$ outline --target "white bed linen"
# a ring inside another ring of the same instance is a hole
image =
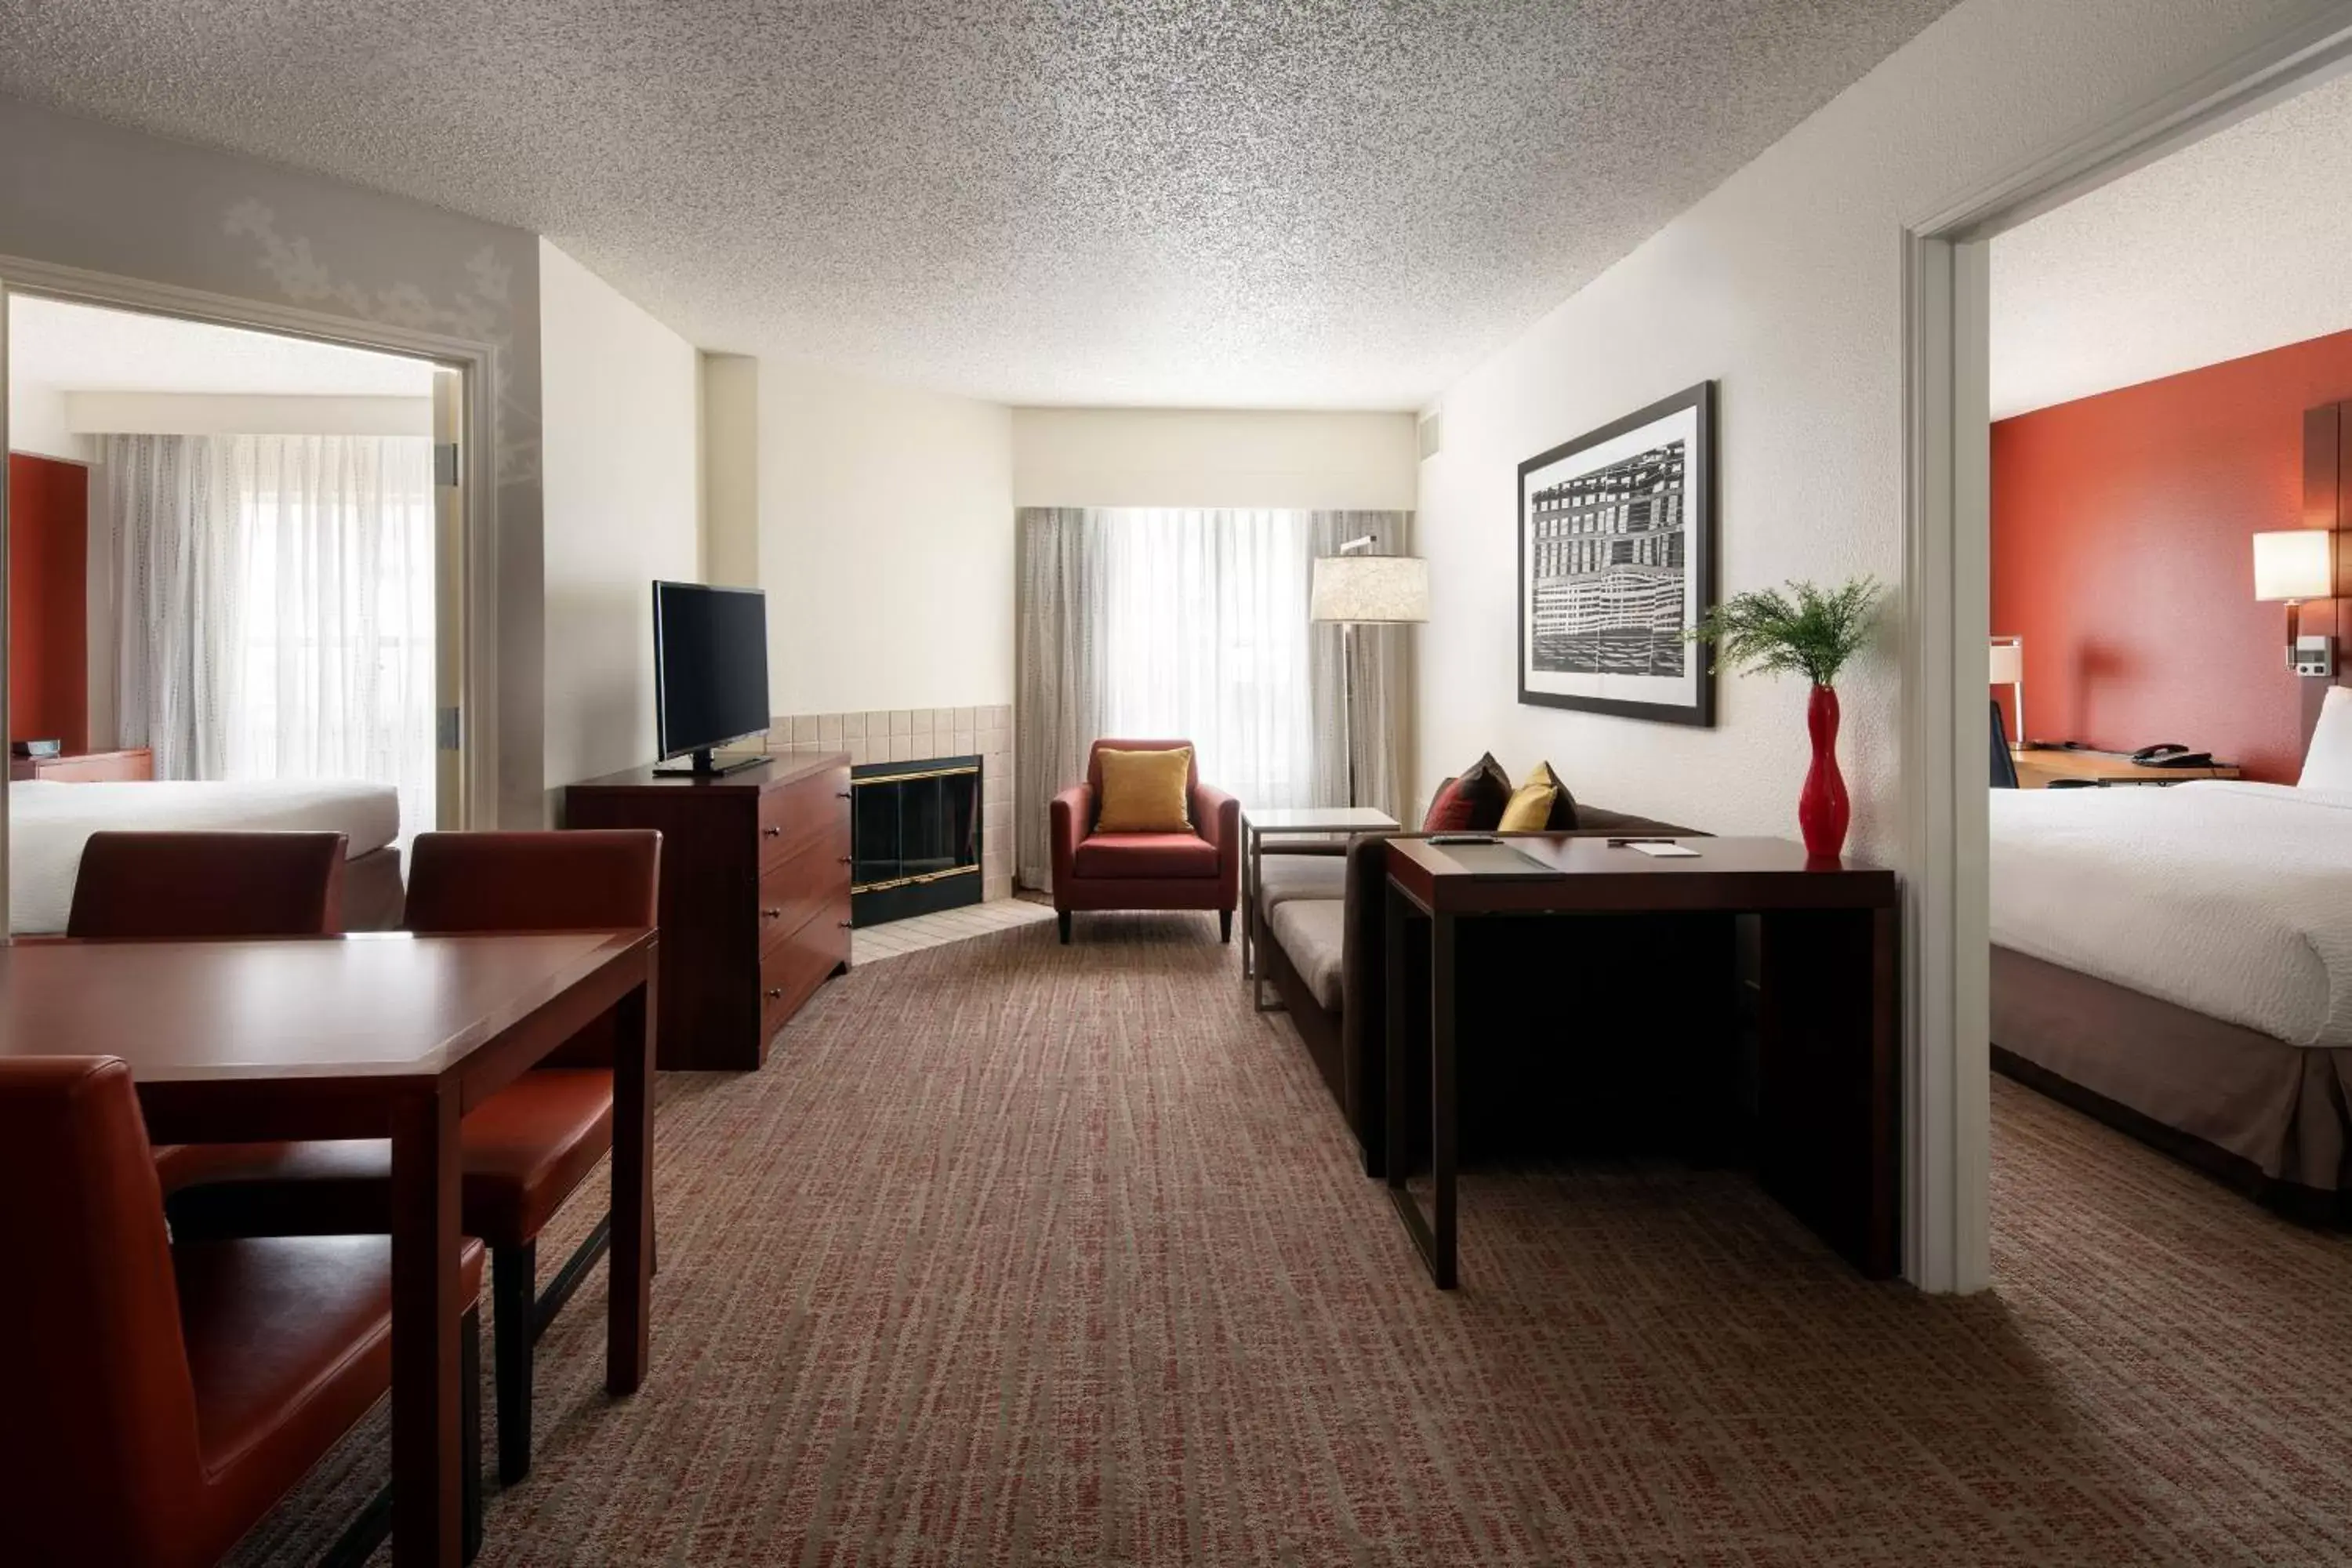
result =
[[[347,835],[347,857],[356,858],[390,845],[398,834],[398,799],[392,787],[355,782],[315,781],[61,783],[28,780],[9,786],[11,931],[21,934],[64,931],[83,844],[95,830],[331,830]]]
[[[2173,786],[1991,792],[1991,934],[1993,942],[2304,1047],[2352,1047],[2352,793],[2211,780]]]

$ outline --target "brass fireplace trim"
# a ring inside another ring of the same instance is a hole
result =
[[[980,867],[976,864],[958,866],[937,871],[876,882],[853,884],[853,893],[886,890],[901,887],[939,881],[951,877],[979,874]]]
[[[874,774],[852,778],[853,788],[883,784],[896,784],[927,778],[974,774],[981,771],[977,764],[929,769],[913,772]]]

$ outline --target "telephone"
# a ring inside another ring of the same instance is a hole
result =
[[[2132,753],[2129,759],[2136,765],[2178,768],[2210,768],[2214,764],[2210,752],[2195,752],[2179,742],[2162,742],[2145,747]]]

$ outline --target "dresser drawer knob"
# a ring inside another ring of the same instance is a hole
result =
[[[763,919],[772,920],[779,919],[783,911],[780,907],[772,907],[762,910],[761,913]]]
[[[838,858],[838,863],[844,865],[849,865],[853,864],[853,860],[851,857],[845,856]]]
[[[838,927],[845,930],[853,929],[854,922],[849,920],[842,920],[837,922]]]
[[[840,791],[836,793],[836,798],[845,800],[849,800],[853,798],[853,794],[849,791]]]
[[[779,986],[767,988],[765,992],[765,998],[771,1001],[780,999],[783,994],[783,989]]]
[[[777,826],[770,826],[762,829],[763,836],[770,838],[780,837],[782,831],[782,827]]]

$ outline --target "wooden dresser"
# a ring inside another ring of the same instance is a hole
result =
[[[60,754],[34,758],[12,755],[10,778],[14,781],[41,780],[73,783],[96,782],[146,782],[153,779],[152,751],[146,747],[107,752]]]
[[[657,1063],[663,1068],[755,1069],[763,1064],[770,1040],[827,978],[846,970],[850,953],[850,760],[845,752],[786,755],[715,779],[667,776],[639,768],[567,786],[565,826],[655,828],[662,833]]]

